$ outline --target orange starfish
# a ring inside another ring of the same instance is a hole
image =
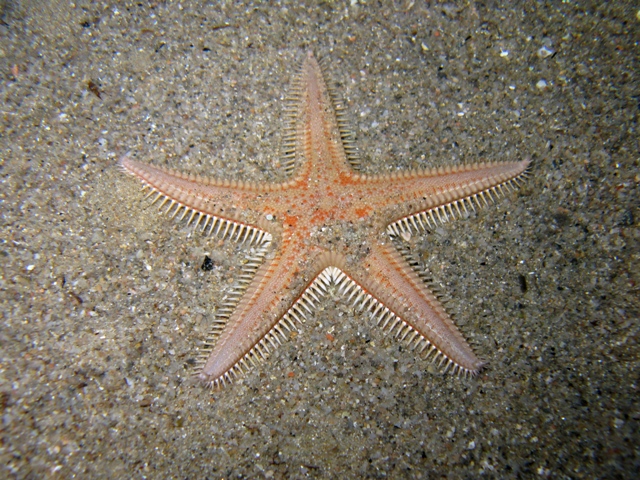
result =
[[[229,300],[218,309],[212,333],[202,359],[199,378],[211,386],[222,386],[266,357],[308,313],[313,313],[314,305],[333,282],[358,309],[365,310],[385,329],[421,352],[427,349],[455,372],[475,375],[483,364],[475,355],[439,302],[392,242],[395,236],[406,237],[440,221],[459,216],[475,203],[479,206],[525,175],[530,161],[476,164],[378,175],[359,174],[352,135],[346,126],[341,103],[327,85],[320,66],[313,53],[308,52],[292,92],[284,155],[289,179],[281,183],[268,184],[201,178],[141,163],[124,156],[120,163],[124,170],[140,179],[171,216],[189,216],[188,222],[223,237],[259,245],[258,254],[246,267],[239,286]]]

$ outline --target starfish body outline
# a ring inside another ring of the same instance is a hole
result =
[[[208,385],[221,386],[266,358],[312,310],[332,282],[358,309],[365,310],[387,331],[421,352],[426,349],[454,372],[475,375],[483,366],[428,286],[394,245],[394,237],[407,236],[463,214],[469,207],[482,206],[526,175],[530,161],[484,163],[374,175],[359,174],[352,133],[347,127],[341,102],[327,84],[323,71],[312,51],[308,51],[294,85],[287,111],[288,123],[283,155],[289,177],[283,182],[269,184],[202,178],[138,162],[126,156],[119,161],[122,169],[141,180],[165,212],[178,215],[210,234],[258,245],[258,254],[247,263],[235,292],[218,308],[212,331],[201,359],[199,378]]]

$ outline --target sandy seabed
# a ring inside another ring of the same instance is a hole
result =
[[[473,478],[629,478],[639,469],[638,380],[639,249],[638,6],[633,2],[498,3],[464,5],[416,2],[219,2],[204,6],[183,2],[7,2],[0,3],[0,261],[0,477],[13,478]],[[245,247],[207,237],[161,215],[144,201],[137,182],[119,172],[116,161],[127,152],[139,160],[199,174],[266,182],[285,178],[278,165],[287,85],[309,47],[325,58],[349,111],[366,172],[374,173],[468,162],[534,159],[527,183],[491,207],[411,238],[408,246],[434,279],[458,325],[487,365],[479,377],[468,379],[439,373],[433,365],[375,327],[368,318],[331,291],[294,339],[286,342],[265,363],[222,391],[208,391],[192,379],[193,367],[216,310],[251,252]],[[214,268],[200,269],[206,255]]]

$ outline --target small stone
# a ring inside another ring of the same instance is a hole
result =
[[[547,88],[548,84],[543,78],[536,83],[536,87],[540,90]]]
[[[544,46],[537,50],[537,56],[543,59],[548,57],[554,54],[555,52],[556,51],[546,46]]]

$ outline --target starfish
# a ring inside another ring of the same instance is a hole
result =
[[[302,323],[331,285],[385,330],[418,351],[439,359],[440,368],[465,375],[475,375],[483,365],[418,272],[412,267],[407,254],[396,247],[397,239],[431,229],[436,223],[466,215],[469,209],[482,206],[515,185],[526,175],[530,160],[473,164],[377,175],[360,174],[354,137],[345,120],[344,105],[327,82],[320,63],[310,50],[305,56],[287,106],[288,125],[284,137],[283,158],[287,179],[279,183],[255,183],[199,177],[142,163],[125,156],[120,161],[121,168],[141,180],[160,203],[160,210],[181,218],[210,234],[254,245],[255,255],[247,262],[232,294],[218,307],[212,329],[199,362],[197,375],[205,384],[220,388],[262,361]]]

